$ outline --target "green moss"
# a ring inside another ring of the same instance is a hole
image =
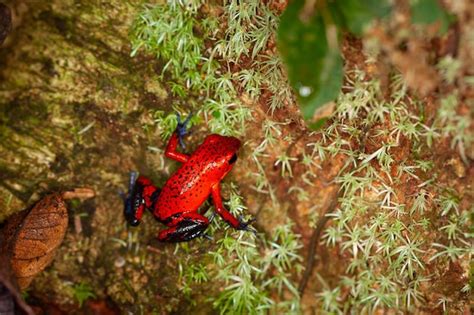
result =
[[[91,287],[85,283],[81,283],[74,286],[73,287],[73,295],[75,299],[79,305],[81,307],[85,301],[91,298],[95,298],[96,297],[94,293],[93,292]]]
[[[364,72],[356,71],[347,79],[351,84],[350,90],[339,98],[333,117],[338,119],[321,132],[325,139],[314,154],[321,155],[320,149],[334,155],[341,154],[347,156],[346,164],[335,181],[341,185],[340,205],[332,215],[333,219],[331,226],[327,228],[324,237],[328,246],[340,246],[340,253],[349,257],[344,277],[331,286],[324,284],[325,289],[317,295],[320,300],[322,309],[329,312],[344,313],[347,309],[372,312],[380,308],[391,308],[412,311],[421,306],[426,297],[426,292],[422,290],[422,284],[433,280],[427,265],[440,256],[456,261],[465,261],[469,251],[465,238],[460,231],[466,231],[467,221],[458,226],[454,221],[442,228],[448,233],[448,238],[457,238],[446,245],[436,242],[447,237],[440,232],[427,234],[427,229],[430,225],[439,224],[448,213],[459,215],[459,199],[453,189],[445,190],[435,204],[429,197],[443,187],[430,181],[423,182],[422,178],[429,178],[428,169],[420,159],[414,165],[409,152],[402,151],[401,139],[409,139],[416,148],[427,148],[442,135],[437,124],[430,126],[422,124],[416,113],[409,114],[413,105],[402,96],[407,91],[396,77],[392,81],[398,89],[392,89],[392,99],[387,100],[380,98],[380,87],[377,81],[366,80]],[[368,152],[351,149],[343,137],[357,126],[365,126],[368,130],[382,123],[387,129],[372,129],[372,133],[358,135]],[[415,189],[416,193],[407,194],[406,189]],[[342,299],[341,292],[349,292],[348,296]],[[424,131],[435,128],[429,135]],[[420,233],[420,226],[426,231]]]

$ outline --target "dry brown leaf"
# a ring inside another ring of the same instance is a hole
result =
[[[66,206],[61,194],[55,193],[46,196],[42,199],[29,211],[19,214],[7,222],[4,232],[6,251],[11,255],[11,268],[17,279],[18,284],[21,289],[27,288],[34,276],[45,268],[51,262],[54,257],[54,253],[57,248],[62,243],[68,224],[68,216]]]
[[[33,315],[34,313],[30,307],[24,302],[19,291],[18,286],[15,281],[12,274],[9,263],[9,258],[7,254],[0,250],[0,314],[16,314],[20,309],[24,312],[21,314]],[[4,241],[0,234],[0,245]]]

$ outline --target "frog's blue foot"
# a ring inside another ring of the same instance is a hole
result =
[[[135,193],[136,181],[139,174],[133,170],[130,174],[129,181],[128,191],[127,195],[122,192],[120,194],[123,200],[124,204],[124,215],[128,223],[133,226],[137,226],[139,224],[139,220],[136,217],[136,206]]]
[[[254,233],[256,235],[257,235],[256,230],[249,225],[257,220],[254,218],[249,219],[248,221],[244,221],[243,216],[240,215],[238,219],[239,219],[239,225],[237,228],[238,230],[242,230]]]
[[[189,122],[192,116],[192,113],[188,115],[184,121],[182,123],[181,121],[181,117],[179,113],[176,113],[177,117],[177,122],[178,122],[177,126],[176,131],[178,135],[179,142],[182,148],[185,149],[185,145],[183,139],[185,135],[189,134],[189,132],[187,130],[186,126]]]
[[[152,210],[161,190],[152,184],[151,180],[143,176],[138,176],[138,172],[130,172],[129,185],[129,190],[127,194],[121,193],[124,204],[124,215],[128,223],[132,226],[137,226],[140,222],[142,216],[145,209]]]
[[[215,217],[216,216],[215,212],[212,212],[210,216],[208,217],[209,223],[211,223]]]
[[[206,233],[204,233],[200,236],[203,238],[207,239],[208,240],[212,240],[210,241],[214,240],[214,238],[208,234]]]
[[[129,183],[128,190],[129,188],[129,193],[133,191],[135,187],[137,178],[138,178],[138,172],[135,171],[131,171],[129,177]]]
[[[129,180],[128,191],[127,193],[123,192],[120,188],[118,191],[119,196],[120,196],[125,203],[126,200],[133,191],[135,187],[136,180],[138,176],[138,173],[134,171],[131,171],[130,174]]]

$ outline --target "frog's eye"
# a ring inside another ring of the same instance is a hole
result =
[[[232,164],[236,162],[237,158],[237,154],[235,152],[230,159],[229,162],[229,164]]]

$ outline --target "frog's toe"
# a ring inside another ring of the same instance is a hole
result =
[[[138,172],[134,171],[131,171],[129,175],[129,188],[128,186],[129,192],[128,191],[129,195],[133,190],[136,184],[136,181],[138,177]]]
[[[180,146],[184,149],[186,148],[186,147],[183,140],[183,136],[180,135],[178,138]]]
[[[206,233],[204,233],[200,236],[202,237],[212,241],[213,239],[214,241],[214,238],[208,234]]]
[[[246,226],[245,228],[241,229],[241,230],[253,233],[256,237],[257,234],[257,231],[253,228],[250,226]]]
[[[213,211],[209,217],[208,216],[209,223],[211,223],[215,217],[216,215]]]
[[[239,218],[239,225],[237,229],[240,230],[242,230],[254,233],[255,235],[257,234],[255,229],[249,225],[257,220],[254,218],[250,218],[250,219],[246,221],[242,218],[244,217],[240,215]]]
[[[182,123],[181,118],[181,117],[179,113],[176,113],[177,117],[177,126],[176,130],[179,136],[181,137],[187,134],[188,134],[187,129],[187,125],[189,122],[192,116],[193,116],[192,113],[188,115],[184,121]]]
[[[189,134],[189,132],[187,130],[187,125],[189,122],[192,116],[192,113],[188,115],[186,119],[182,122],[181,121],[181,117],[179,113],[176,113],[177,117],[177,123],[176,132],[178,136],[179,143],[182,148],[185,149],[185,145],[183,139],[185,135]]]
[[[129,198],[133,191],[135,187],[137,178],[138,176],[138,172],[134,171],[131,171],[129,177],[129,179],[128,192],[124,192],[122,189],[118,189],[117,192],[117,193],[123,201],[125,203],[126,203],[128,198]]]
[[[126,217],[126,219],[129,225],[134,227],[138,226],[140,222],[141,221],[134,217]]]

